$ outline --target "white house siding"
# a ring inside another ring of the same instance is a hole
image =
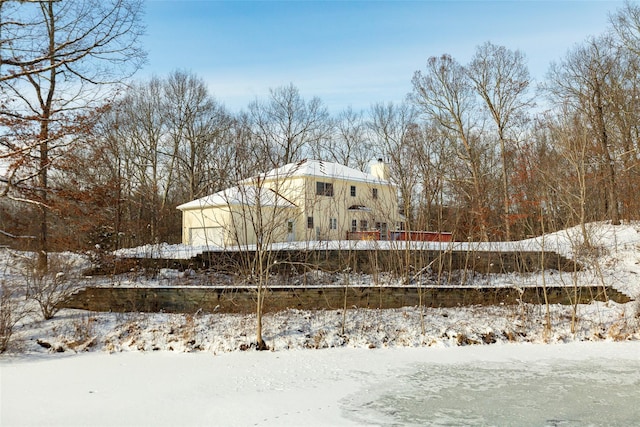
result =
[[[198,209],[183,210],[183,243],[193,245],[204,245],[212,247],[226,247],[246,244],[250,245],[258,243],[257,235],[263,235],[272,242],[286,241],[289,236],[288,229],[288,221],[300,222],[298,210],[287,207],[262,207],[262,226],[258,225],[258,221],[255,212],[255,207],[239,206],[211,206]]]
[[[224,228],[220,226],[218,227],[193,227],[188,229],[189,238],[188,239],[189,244],[193,246],[222,246],[224,243]]]
[[[316,182],[324,178],[313,177],[307,181],[307,196],[305,206],[305,226],[307,216],[314,216],[314,230],[306,230],[306,237],[314,241],[319,234],[320,239],[333,240],[344,239],[351,228],[352,221],[357,220],[357,231],[366,231],[361,229],[364,220],[367,224],[367,230],[374,230],[377,222],[380,226],[385,223],[388,230],[394,230],[396,223],[402,221],[398,212],[395,186],[385,182],[367,182],[336,179],[323,179],[332,184],[334,193],[332,197],[320,195],[316,195]],[[337,223],[337,229],[330,229],[331,219],[335,219]],[[356,196],[351,196],[351,186],[355,186]],[[377,199],[373,199],[372,194],[374,188],[377,189]],[[354,206],[363,207],[358,209],[348,209]]]
[[[183,211],[183,243],[194,245],[202,245],[223,247],[228,245],[228,234],[230,226],[230,215],[228,207],[220,207],[214,208],[208,207],[204,207],[200,209],[191,209]]]
[[[261,185],[261,194],[268,197],[260,202],[272,232],[271,242],[315,240],[337,240],[345,238],[353,220],[357,221],[357,231],[361,231],[365,221],[367,230],[384,229],[391,231],[403,220],[398,211],[396,187],[388,181],[380,178],[387,172],[383,165],[376,164],[376,175],[368,174],[336,164],[310,160],[292,165],[287,165],[264,174],[257,178],[250,178],[241,182],[241,186]],[[183,213],[183,243],[189,243],[189,228],[224,227],[222,246],[257,243],[256,235],[248,209],[252,209],[252,204],[244,204],[245,197],[229,190],[179,206]],[[317,182],[324,182],[333,185],[333,196],[316,195]],[[221,206],[218,199],[234,201]],[[356,196],[351,196],[351,186],[356,186]],[[372,198],[372,188],[377,189],[377,199]],[[313,217],[313,227],[308,227],[308,217]],[[212,231],[209,237],[219,239]],[[354,206],[363,207],[356,209],[348,209]],[[289,221],[293,226],[289,230]]]

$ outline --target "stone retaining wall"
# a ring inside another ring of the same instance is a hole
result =
[[[545,300],[542,287],[525,287],[522,292],[515,288],[474,288],[452,287],[423,288],[409,287],[327,287],[301,288],[270,287],[265,295],[264,312],[282,311],[289,308],[305,310],[324,309],[342,309],[345,303],[346,292],[346,307],[379,308],[397,308],[406,306],[451,307],[474,305],[516,304],[520,301],[543,305]],[[93,311],[194,313],[199,310],[210,313],[216,312],[231,313],[253,313],[256,307],[256,290],[251,288],[209,287],[156,287],[152,288],[102,287],[88,287],[76,293],[61,306]],[[620,303],[630,302],[629,298],[613,289],[593,286],[576,288],[556,287],[547,289],[547,298],[550,304],[572,304],[576,299],[580,303],[611,300]]]
[[[440,250],[363,249],[355,250],[328,250],[279,250],[270,252],[271,265],[272,272],[302,272],[312,270],[320,270],[332,272],[348,270],[368,274],[385,271],[403,274],[408,270],[416,272],[428,265],[433,272],[440,273],[445,271],[462,270],[475,271],[481,273],[533,272],[542,270],[581,271],[580,264],[554,252],[518,251],[498,252],[500,251]],[[247,271],[255,256],[254,252],[238,251],[213,251],[203,253],[191,259],[121,258],[116,259],[113,264],[105,265],[88,273],[93,274],[116,274],[138,268],[155,269],[165,268],[205,270],[212,270],[225,273],[236,273],[240,271]]]
[[[580,265],[554,252],[514,251],[507,252],[458,250],[454,251],[424,250],[370,250],[327,250],[297,251],[285,250],[271,252],[271,259],[278,264],[277,268],[287,270],[304,268],[319,269],[326,271],[343,271],[347,269],[368,274],[378,271],[401,273],[406,271],[408,267],[416,271],[430,264],[431,271],[471,270],[482,273],[532,272],[547,269],[562,271],[577,271],[581,269]],[[201,266],[222,271],[237,271],[253,257],[253,253],[227,252],[206,252],[193,260]]]

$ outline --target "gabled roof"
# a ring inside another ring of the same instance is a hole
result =
[[[257,206],[258,196],[260,196],[259,201],[261,206],[268,207],[291,208],[297,207],[295,205],[269,188],[262,187],[260,191],[257,187],[246,185],[241,185],[226,189],[211,195],[206,196],[178,206],[177,209],[182,210],[197,209],[205,207],[244,205],[247,206]]]
[[[283,179],[293,177],[299,177],[308,176],[324,178],[330,178],[380,184],[390,184],[389,182],[369,173],[363,172],[337,163],[306,159],[298,162],[288,164],[278,168],[273,169],[266,173],[258,176],[262,179]],[[241,182],[250,182],[256,178],[247,178]]]

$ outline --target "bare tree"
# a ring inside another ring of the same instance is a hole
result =
[[[226,187],[235,183],[243,177],[252,176],[257,170],[268,170],[272,166],[269,159],[259,155],[263,149],[262,141],[254,132],[252,120],[249,114],[242,112],[234,117],[226,141],[221,145],[218,158],[214,159],[214,170]]]
[[[626,1],[624,7],[611,17],[611,22],[615,31],[624,47],[632,52],[636,55],[640,55],[640,5],[634,2]]]
[[[42,315],[45,320],[51,319],[62,308],[61,304],[77,290],[84,285],[83,279],[81,274],[76,267],[73,259],[67,259],[64,254],[52,254],[50,258],[49,268],[46,274],[42,274],[39,270],[37,258],[27,255],[22,259],[21,272],[27,287],[27,296],[35,301],[40,309]]]
[[[592,137],[597,143],[600,156],[600,167],[605,178],[606,198],[604,202],[607,208],[609,218],[614,225],[620,224],[618,185],[615,154],[616,143],[611,127],[611,110],[613,106],[610,101],[612,84],[619,76],[620,51],[612,44],[611,38],[606,37],[590,38],[583,44],[570,51],[561,63],[552,65],[547,88],[552,97],[558,105],[569,105],[587,118]]]
[[[478,106],[475,90],[464,67],[447,54],[437,57],[432,57],[428,60],[425,72],[417,71],[412,79],[413,90],[409,97],[428,119],[439,126],[456,156],[461,163],[459,171],[454,167],[453,172],[459,172],[455,178],[457,191],[463,191],[470,206],[474,224],[471,232],[476,230],[483,241],[488,238],[487,224],[488,214],[485,199],[486,187],[483,183],[484,176],[483,165],[487,163],[483,157],[485,149],[480,138],[477,110]]]
[[[262,174],[241,180],[237,186],[222,192],[228,210],[232,234],[232,238],[241,257],[242,264],[241,273],[256,287],[256,349],[265,351],[269,348],[263,337],[263,318],[265,297],[268,291],[276,260],[277,251],[273,247],[273,243],[284,241],[291,220],[299,214],[296,206],[286,197],[293,189],[291,183],[287,179],[293,172],[271,175]]]
[[[23,319],[31,312],[24,303],[25,289],[24,282],[12,276],[9,272],[9,257],[5,257],[5,261],[0,266],[0,353],[4,352],[8,349],[17,325]]]
[[[447,164],[451,164],[449,157],[450,155],[445,139],[438,130],[437,126],[433,126],[432,122],[428,121],[415,128],[409,143],[412,144],[411,161],[419,180],[419,192],[416,198],[416,219],[417,229],[422,230],[434,229],[440,231],[444,231],[454,223],[455,219],[448,218],[450,224],[446,224],[444,212],[445,198],[444,192],[447,175]]]
[[[70,2],[43,1],[2,4],[0,75],[1,88],[5,101],[0,104],[0,125],[5,133],[2,137],[0,157],[9,160],[9,172],[2,194],[35,206],[39,212],[37,237],[39,258],[38,269],[44,275],[47,269],[49,211],[50,173],[57,163],[63,161],[66,149],[79,141],[74,136],[78,129],[86,126],[85,121],[90,112],[103,101],[105,92],[137,70],[145,58],[138,46],[141,29],[142,2],[135,0],[116,0],[108,1],[86,0]]]
[[[417,113],[411,105],[404,103],[399,105],[378,103],[372,106],[370,123],[368,123],[373,145],[376,149],[375,153],[384,160],[389,162],[392,181],[399,187],[403,211],[408,220],[408,224],[413,224],[413,216],[412,212],[413,200],[419,184],[419,176],[415,168],[416,164],[412,160],[414,154],[412,141],[415,137]]]
[[[304,101],[295,85],[290,85],[270,90],[269,100],[261,102],[257,100],[249,105],[249,115],[255,136],[262,144],[264,156],[269,159],[271,166],[275,167],[304,159],[311,151],[311,147],[318,144],[325,138],[329,131],[328,112],[320,99],[315,97],[308,101]]]
[[[640,208],[637,195],[640,190],[640,7],[637,3],[626,2],[624,7],[611,17],[613,28],[613,42],[620,52],[618,64],[619,70],[618,78],[611,82],[611,95],[608,100],[612,104],[613,124],[617,132],[621,147],[619,155],[622,161],[620,193],[622,216],[628,220],[636,216]]]
[[[103,151],[109,153],[107,161],[110,165],[109,181],[117,183],[118,209],[114,223],[132,245],[161,241],[175,241],[179,235],[179,219],[173,210],[174,206],[218,191],[234,182],[233,170],[254,171],[255,167],[249,154],[257,151],[251,131],[245,116],[233,117],[209,94],[204,82],[194,74],[176,70],[165,78],[156,77],[130,85],[128,89],[102,117],[96,133],[103,143]]]
[[[313,147],[314,151],[313,157],[317,159],[336,162],[362,171],[366,171],[372,155],[372,144],[368,137],[366,122],[362,111],[355,111],[350,107],[339,113],[332,122],[333,125],[330,134],[322,140],[322,144],[317,145]]]
[[[587,248],[591,246],[589,235],[586,228],[589,197],[588,178],[593,172],[591,163],[593,146],[589,133],[586,129],[580,116],[566,110],[553,121],[548,118],[547,123],[557,148],[563,160],[561,164],[562,170],[549,174],[550,170],[546,170],[548,178],[546,184],[561,192],[561,200],[567,213],[577,220],[580,225],[584,244]]]
[[[172,145],[170,155],[177,162],[168,172],[172,173],[174,169],[186,183],[182,187],[186,187],[186,200],[193,200],[218,190],[224,184],[219,177],[211,176],[210,171],[216,169],[215,164],[223,145],[229,142],[229,131],[232,124],[232,119],[222,106],[217,103],[209,93],[204,81],[192,74],[180,71],[176,71],[169,76],[165,83],[165,94],[163,110],[167,116]]]
[[[117,130],[120,136],[121,153],[124,157],[130,187],[128,195],[133,211],[130,213],[140,221],[139,233],[149,236],[151,240],[143,243],[153,242],[160,239],[160,218],[168,207],[167,198],[173,182],[173,170],[175,165],[167,161],[167,153],[174,151],[169,136],[169,127],[167,115],[164,109],[163,81],[155,76],[150,81],[133,85],[116,107],[120,122]]]
[[[487,42],[477,48],[474,56],[468,68],[468,74],[474,85],[475,89],[482,99],[495,125],[501,153],[503,213],[506,240],[511,240],[510,221],[510,201],[508,145],[513,145],[516,134],[514,128],[532,102],[526,96],[526,92],[530,82],[529,73],[525,63],[525,56],[519,51],[512,51],[502,46],[497,46]]]

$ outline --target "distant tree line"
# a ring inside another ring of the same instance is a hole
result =
[[[530,77],[524,53],[487,42],[477,47],[473,58],[464,65],[448,54],[428,58],[424,68],[413,74],[413,90],[401,104],[379,102],[366,111],[345,110],[332,115],[319,97],[304,99],[294,84],[271,89],[268,96],[254,101],[239,113],[232,113],[208,91],[205,81],[192,72],[179,70],[165,76],[123,85],[145,57],[138,47],[140,3],[131,1],[85,2],[1,3],[0,161],[7,166],[0,185],[0,244],[32,250],[81,250],[97,246],[105,250],[160,242],[179,243],[181,235],[181,217],[175,206],[229,187],[239,179],[305,158],[333,161],[366,171],[370,161],[380,157],[389,163],[392,181],[398,186],[400,204],[410,229],[451,231],[458,240],[516,240],[590,221],[608,220],[615,224],[640,217],[640,5],[628,3],[612,17],[609,31],[581,42],[550,67],[545,79],[537,84]],[[58,38],[45,28],[60,28],[64,38]],[[96,9],[107,19],[96,23]],[[42,55],[35,45],[51,47]],[[28,24],[32,40],[23,39]],[[82,41],[73,49],[68,43]]]

